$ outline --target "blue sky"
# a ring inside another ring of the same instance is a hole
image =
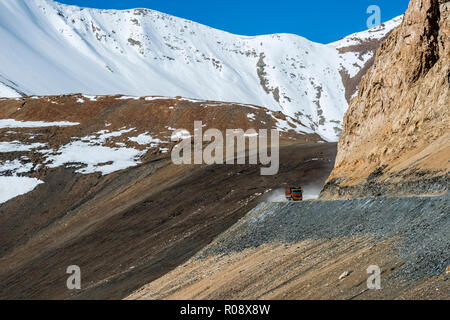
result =
[[[337,40],[349,34],[367,29],[366,22],[369,16],[365,10],[371,5],[378,5],[381,10],[381,20],[386,21],[405,12],[410,0],[256,0],[223,0],[219,1],[209,0],[71,0],[57,0],[58,2],[93,8],[114,9],[147,8],[156,10],[176,16],[191,20],[222,30],[241,35],[257,35],[275,33],[292,33],[300,35],[316,42],[327,43]]]

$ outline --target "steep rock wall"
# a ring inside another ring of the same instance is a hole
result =
[[[450,101],[449,88],[450,70],[449,35],[450,37],[449,16],[450,2],[441,0],[412,0],[402,23],[385,41],[377,53],[374,65],[360,83],[358,96],[352,100],[344,121],[344,132],[339,142],[338,153],[335,168],[329,178],[322,194],[323,198],[359,197],[398,194],[422,194],[447,192],[449,183],[450,153],[450,115],[449,111]]]

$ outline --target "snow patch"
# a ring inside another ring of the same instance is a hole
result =
[[[158,100],[169,99],[166,97],[158,96],[154,96],[152,97],[145,97],[146,102],[147,101],[151,101]]]
[[[31,171],[33,167],[33,164],[29,162],[25,164],[22,164],[21,160],[15,159],[13,160],[8,160],[4,162],[0,163],[0,175],[1,175],[6,172],[8,172],[14,174],[14,175],[20,173],[26,173]],[[24,160],[29,160],[28,158],[24,157],[21,158]]]
[[[139,100],[140,98],[141,97],[133,96],[122,96],[116,99],[117,100]]]
[[[91,101],[97,101],[98,96],[88,95],[83,95],[83,97],[90,100]]]
[[[189,131],[182,129],[178,129],[180,130],[174,130],[176,131],[172,133],[171,137],[171,141],[175,141],[174,142],[182,140],[191,138],[192,136]]]
[[[44,182],[36,178],[23,177],[11,176],[0,176],[0,204],[3,203],[20,195],[22,195],[32,191],[35,187]]]
[[[20,143],[22,142],[17,141],[13,141],[11,142],[0,142],[0,153],[15,152],[22,152],[29,151],[33,149],[37,149],[45,146],[47,145],[42,143],[24,144]]]
[[[5,128],[28,128],[51,127],[60,127],[75,126],[80,124],[81,123],[64,121],[56,122],[34,121],[19,121],[12,119],[0,119],[0,129]]]
[[[0,97],[15,98],[20,98],[21,96],[19,93],[10,87],[0,82]]]
[[[128,138],[129,140],[137,143],[140,145],[151,145],[151,147],[154,147],[161,143],[169,143],[167,142],[161,141],[160,139],[156,138],[154,138],[146,133],[144,134],[140,134],[140,135],[136,137],[132,137]]]
[[[135,128],[132,128],[128,129],[123,129],[118,131],[114,131],[112,132],[108,130],[102,130],[96,133],[100,136],[97,137],[93,136],[82,138],[83,139],[90,139],[90,142],[103,144],[104,143],[109,139],[115,137],[119,137],[126,133],[127,133],[131,132],[135,130]]]
[[[100,172],[105,175],[134,166],[140,163],[139,158],[147,152],[131,148],[113,148],[102,146],[93,145],[82,141],[77,141],[68,144],[58,149],[55,155],[49,155],[46,161],[48,168],[55,168],[63,165],[70,164],[74,165],[79,164],[83,164],[84,166],[76,171],[77,173],[88,174],[96,172]]]

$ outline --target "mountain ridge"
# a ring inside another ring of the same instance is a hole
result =
[[[342,54],[332,45],[318,44],[294,34],[277,34],[257,36],[244,36],[236,35],[149,9],[105,10],[69,6],[49,0],[14,1],[4,0],[0,5],[0,38],[8,49],[0,51],[0,95],[11,94],[11,88],[18,92],[13,96],[34,95],[53,95],[79,93],[98,95],[109,95],[120,94],[142,96],[154,95],[167,96],[180,96],[218,101],[226,101],[264,106],[273,111],[280,111],[302,122],[329,141],[336,141],[342,131],[342,119],[348,107],[348,100],[355,92],[357,86],[347,89],[342,74],[346,72],[351,77],[366,68],[376,49],[372,47],[362,60],[359,52],[348,52]],[[386,24],[388,31],[396,26],[395,22]],[[22,28],[16,28],[18,20]],[[384,28],[380,34],[384,36]]]

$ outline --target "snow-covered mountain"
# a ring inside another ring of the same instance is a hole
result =
[[[340,71],[346,92],[346,98],[348,102],[357,94],[359,82],[373,64],[376,50],[380,47],[382,42],[392,30],[401,24],[403,16],[399,16],[372,29],[350,35],[329,45],[337,50],[339,54]]]
[[[400,23],[401,17],[375,29],[350,36],[330,45],[317,44],[294,34],[277,34],[251,37],[234,35],[193,22],[148,9],[136,9],[123,11],[91,9],[65,5],[49,0],[0,0],[0,96],[49,95],[80,93],[97,95],[122,94],[141,96],[146,95],[180,96],[221,101],[227,101],[260,105],[296,118],[326,139],[335,142],[341,132],[343,116],[348,107],[348,100],[356,91],[355,81],[367,68],[381,39]]]

